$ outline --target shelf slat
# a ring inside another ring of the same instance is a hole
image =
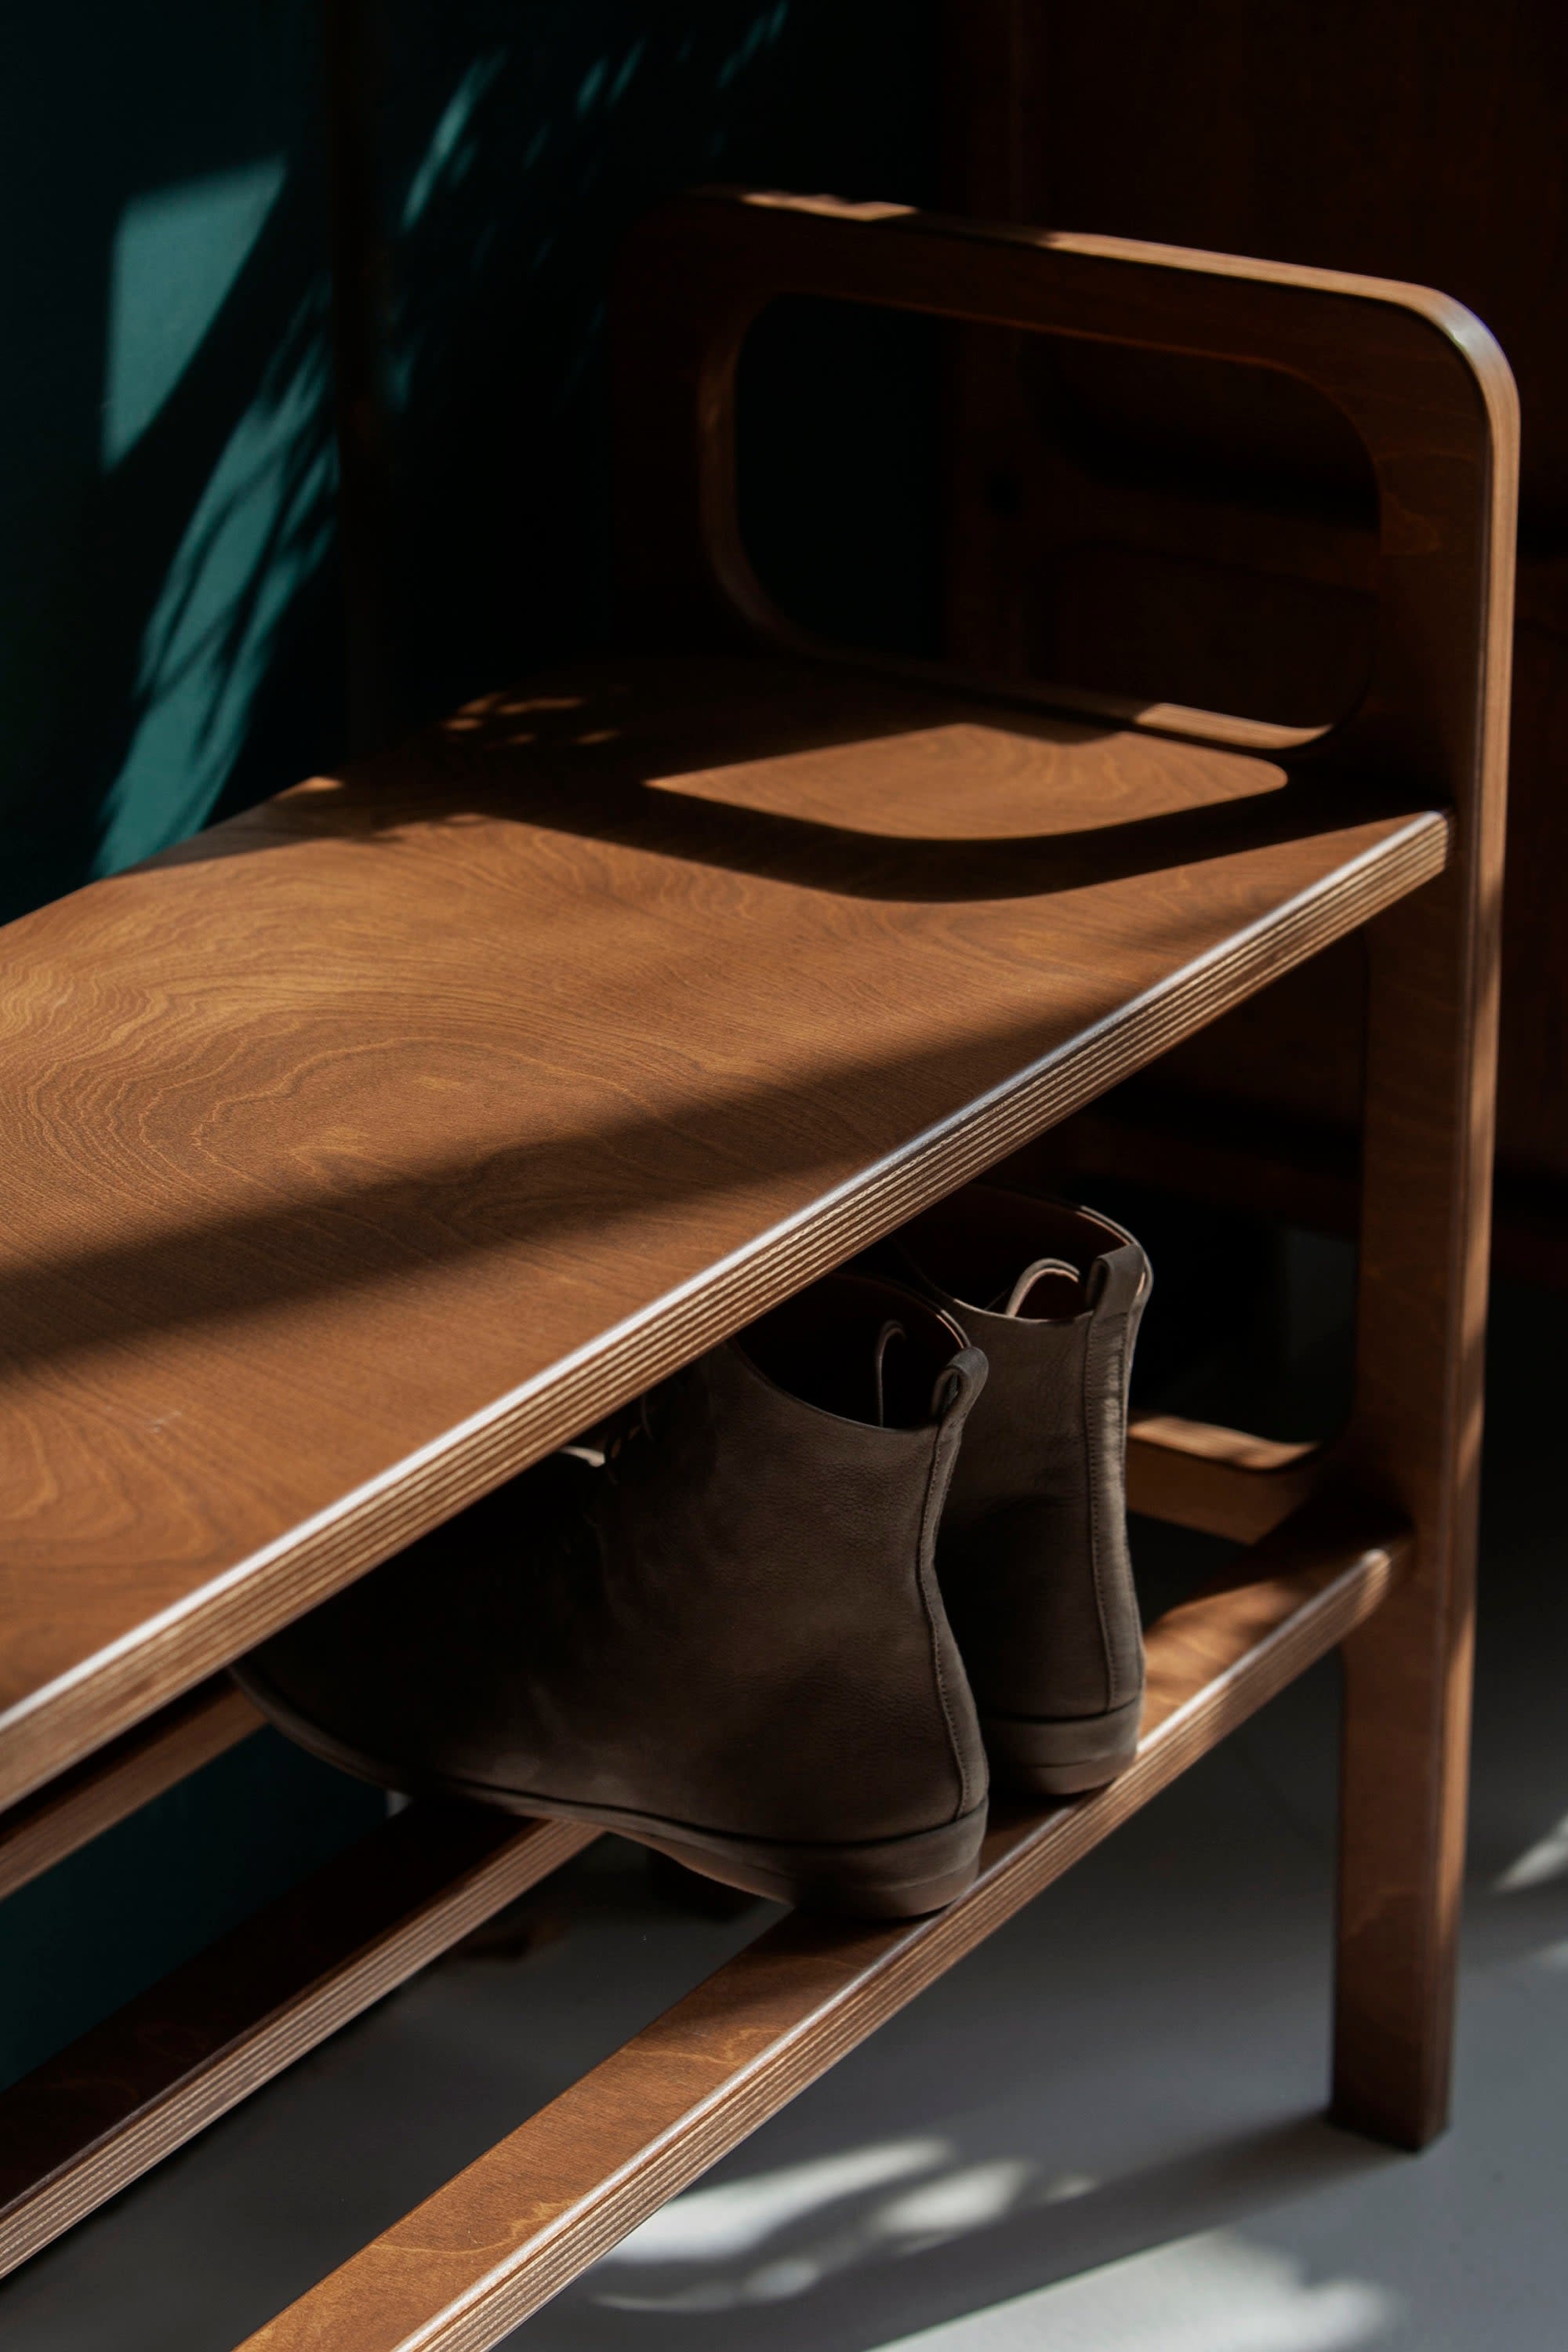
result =
[[[600,664],[489,698],[416,745],[309,785],[9,925],[0,1027],[0,1423],[8,1433],[0,1475],[0,1804],[16,1801],[485,1491],[1440,870],[1447,820],[1429,809],[1353,803],[1267,758],[816,666],[740,658]]]
[[[519,1822],[498,1813],[416,1806],[402,1812],[0,2095],[0,2275],[15,2267],[594,1841],[594,1830],[569,1822]]]
[[[1255,1541],[1285,1519],[1306,1500],[1324,1471],[1324,1449],[1317,1444],[1272,1441],[1226,1427],[1169,1415],[1143,1415],[1132,1421],[1128,1433],[1127,1479],[1130,1507],[1152,1518],[1245,1542]]]
[[[1151,1633],[1145,1729],[1133,1767],[1101,1794],[1041,1812],[1012,1810],[994,1816],[976,1886],[945,1911],[916,1923],[859,1926],[792,1915],[252,2337],[242,2352],[483,2352],[883,2022],[1372,1612],[1403,1564],[1405,1538],[1310,1507],[1257,1547],[1233,1581],[1169,1612]]]

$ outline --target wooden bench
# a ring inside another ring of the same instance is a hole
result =
[[[887,1927],[791,1916],[254,2339],[279,2352],[489,2345],[898,2008],[1318,1655],[1342,1643],[1347,1678],[1334,2110],[1343,2122],[1415,2147],[1445,2119],[1466,1746],[1516,459],[1511,380],[1486,331],[1438,294],[1322,272],[802,199],[720,191],[666,206],[631,241],[612,307],[626,653],[489,696],[415,742],[292,793],[9,927],[0,1024],[5,1489],[0,1625],[0,1885],[15,1885],[253,1727],[220,1670],[250,1644],[1339,937],[1365,926],[1372,979],[1355,1411],[1320,1454],[1163,1420],[1133,1433],[1136,1506],[1248,1545],[1223,1582],[1156,1624],[1139,1760],[1109,1791],[1039,1812],[997,1808],[977,1886],[942,1915]],[[1351,418],[1377,471],[1382,511],[1378,657],[1358,713],[1331,733],[1018,693],[806,645],[768,607],[747,565],[734,513],[732,384],[745,330],[770,299],[795,292],[1258,362],[1310,381]],[[584,1844],[580,1830],[414,1810],[0,2098],[0,2260],[19,2260]]]

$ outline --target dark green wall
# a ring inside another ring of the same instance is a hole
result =
[[[320,25],[315,0],[26,0],[8,16],[0,96],[5,357],[0,393],[0,914],[12,915],[121,865],[341,755],[344,723],[343,614],[336,539]],[[387,421],[387,562],[379,585],[387,676],[411,719],[606,630],[603,304],[608,262],[626,226],[664,193],[714,178],[921,200],[934,182],[932,34],[928,0],[718,0],[671,8],[574,0],[379,0],[361,69],[371,129],[377,377]],[[264,1736],[0,1906],[0,2080],[16,2074],[381,1816],[382,1801]],[[765,572],[791,602],[828,625],[919,641],[935,609],[927,482],[935,426],[927,348],[916,330],[781,319],[765,329],[751,373],[747,507]]]
[[[332,728],[339,695],[331,553],[333,487],[320,139],[312,14],[301,0],[160,0],[160,5],[68,5],[9,11],[0,85],[0,183],[6,190],[0,268],[6,335],[0,391],[0,911],[10,914],[199,825],[226,785],[297,766]]]
[[[525,9],[494,1],[447,11],[398,0],[384,11],[375,69],[384,90],[378,193],[385,324],[381,378],[389,426],[394,584],[387,625],[405,714],[421,716],[491,685],[520,665],[594,641],[608,627],[604,299],[612,257],[628,226],[665,194],[713,180],[929,201],[935,179],[933,15],[923,0],[770,0],[659,9],[596,0]],[[842,608],[841,567],[864,547],[878,583],[906,602],[911,523],[888,450],[912,455],[931,413],[928,390],[904,386],[910,334],[818,323],[797,336],[773,334],[752,404],[768,451],[752,467],[753,518],[784,579]],[[868,534],[847,529],[844,488],[865,476],[871,416],[870,468],[881,493]],[[849,401],[844,435],[824,429],[824,397]]]
[[[335,555],[320,24],[314,0],[122,5],[17,10],[0,83],[7,208],[0,496],[0,913],[12,914],[156,847],[338,753],[342,728],[340,587]],[[712,178],[920,199],[933,184],[931,22],[925,0],[769,0],[769,5],[425,5],[391,0],[365,11],[378,285],[376,373],[389,426],[388,668],[404,710],[419,716],[535,659],[592,642],[605,630],[603,303],[609,260],[626,226],[664,193]],[[913,454],[931,424],[914,341],[838,327],[792,351],[773,335],[797,431],[751,503],[761,531],[775,524],[775,573],[844,606],[842,563],[813,545],[875,459],[884,488],[868,511],[873,579],[907,603],[916,523],[889,462],[887,439]],[[823,406],[855,379],[847,438],[826,434]],[[803,474],[816,490],[816,520],[799,514]]]

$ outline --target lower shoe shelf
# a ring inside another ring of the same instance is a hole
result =
[[[1163,1616],[1148,1634],[1148,1691],[1138,1757],[1125,1775],[1099,1795],[1044,1809],[995,1805],[976,1885],[948,1909],[912,1923],[859,1924],[795,1913],[251,2340],[269,2352],[469,2352],[494,2342],[952,1964],[1369,1614],[1384,1596],[1403,1562],[1406,1541],[1396,1523],[1314,1501],[1237,1559],[1225,1579]],[[0,2097],[0,2267],[23,2260],[591,1842],[581,1825],[413,1808]]]
[[[520,1822],[501,1814],[416,1806],[395,1817],[0,2095],[0,2275],[21,2263],[593,1842],[594,1831],[567,1822]]]
[[[1144,1729],[1133,1766],[1100,1795],[1045,1810],[995,1809],[976,1885],[945,1910],[915,1922],[856,1926],[795,1912],[246,2343],[245,2352],[483,2352],[885,2021],[1374,1610],[1404,1562],[1405,1538],[1308,1507],[1242,1559],[1227,1582],[1170,1612],[1150,1632]]]

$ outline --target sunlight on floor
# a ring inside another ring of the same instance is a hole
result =
[[[952,2153],[949,2143],[937,2137],[882,2143],[783,2168],[756,2178],[690,2190],[657,2213],[605,2258],[606,2264],[713,2261],[752,2251],[784,2225],[850,2195],[930,2170]]]
[[[1404,2314],[1399,2299],[1376,2285],[1352,2277],[1310,2281],[1300,2262],[1228,2231],[1216,2231],[1153,2249],[882,2347],[882,2352],[1347,2352],[1386,2336]]]
[[[1097,2183],[1079,2173],[1046,2176],[1035,2162],[1016,2157],[964,2165],[950,2142],[935,2138],[879,2143],[748,2179],[694,2190],[668,2206],[602,2261],[598,2274],[613,2282],[594,2299],[615,2309],[698,2315],[784,2301],[809,2293],[833,2275],[872,2258],[920,2253],[982,2230],[1023,2209],[1063,2202],[1091,2191]],[[890,2197],[875,2193],[912,2179]]]
[[[1509,1893],[1532,1888],[1568,1874],[1568,1815],[1564,1815],[1544,1837],[1523,1852],[1496,1881],[1495,1892]]]

